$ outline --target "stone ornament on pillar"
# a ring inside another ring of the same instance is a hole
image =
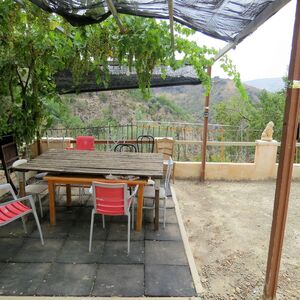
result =
[[[273,135],[274,129],[273,131],[274,124],[271,120],[266,126],[264,130],[261,135],[261,140],[264,141],[272,141],[273,139]]]

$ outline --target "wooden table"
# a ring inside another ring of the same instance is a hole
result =
[[[25,171],[32,171],[48,172],[48,175],[43,179],[48,180],[49,198],[50,224],[56,224],[55,215],[55,191],[54,187],[56,183],[62,183],[67,184],[67,203],[69,204],[71,200],[71,194],[68,190],[71,184],[89,184],[94,180],[108,182],[124,182],[130,185],[134,185],[139,184],[137,212],[136,230],[140,231],[142,226],[143,206],[143,197],[144,187],[149,176],[155,181],[155,229],[157,230],[159,226],[159,190],[160,180],[163,176],[163,158],[162,154],[156,153],[139,153],[117,152],[107,152],[70,150],[62,150],[52,149],[25,164],[15,167],[14,170],[23,172],[23,177],[20,181],[25,181]],[[103,177],[110,174],[117,176],[123,176],[122,179],[111,181]],[[132,180],[124,176],[133,176],[140,178],[137,180]],[[24,185],[20,184],[20,187]]]

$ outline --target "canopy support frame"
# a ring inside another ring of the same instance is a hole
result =
[[[175,49],[174,32],[174,9],[173,0],[168,0],[169,19],[170,25],[170,30],[171,42],[171,46],[173,51],[173,55],[174,55]]]
[[[277,176],[272,225],[270,237],[269,248],[264,290],[264,299],[271,300],[275,300],[278,281],[284,236],[288,207],[290,188],[291,184],[296,143],[296,139],[300,106],[300,91],[298,87],[287,86],[287,91],[281,145],[280,157]],[[300,0],[298,0],[297,4],[291,55],[288,78],[290,82],[296,81],[300,80]]]
[[[207,145],[208,135],[209,107],[210,97],[210,93],[209,93],[205,96],[204,113],[203,130],[202,145],[201,166],[200,177],[200,181],[205,181],[205,177],[206,159]],[[211,72],[212,68],[210,65],[207,69],[207,73],[210,78],[211,78]]]
[[[121,32],[125,32],[124,28],[120,19],[118,15],[118,13],[112,0],[105,0],[107,4],[110,11],[115,19],[118,26]]]

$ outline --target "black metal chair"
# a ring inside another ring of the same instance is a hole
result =
[[[137,152],[137,147],[133,144],[123,143],[119,143],[121,144],[117,144],[114,148],[114,152]]]
[[[154,151],[154,137],[150,135],[141,135],[137,137],[137,148],[138,152],[147,153],[153,153]]]
[[[11,185],[15,193],[17,193],[17,190],[10,176],[11,170],[13,163],[19,159],[18,151],[16,143],[14,141],[12,136],[8,136],[4,137],[0,137],[0,157],[2,165],[2,167],[4,171],[7,182]]]

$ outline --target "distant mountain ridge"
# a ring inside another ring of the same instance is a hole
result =
[[[174,102],[178,106],[186,111],[197,121],[202,121],[203,117],[202,116],[205,97],[205,93],[203,85],[187,85],[183,86],[163,87],[159,88],[151,89],[152,93],[156,96],[162,96]],[[236,87],[233,81],[229,79],[225,79],[218,77],[214,77],[212,80],[212,84],[210,98],[210,106],[212,106],[216,103],[223,101],[228,101],[234,97],[240,97],[240,93]],[[259,101],[259,97],[261,90],[254,87],[248,85],[244,85],[247,93],[251,101],[255,103]]]
[[[258,79],[246,81],[245,80],[244,84],[260,89],[264,89],[270,92],[276,92],[284,88],[284,82],[282,78],[261,78],[263,79]]]
[[[203,109],[205,97],[205,91],[203,85],[187,85],[156,88],[151,89],[152,97],[146,101],[138,90],[119,90],[88,93],[83,93],[78,95],[72,94],[64,96],[65,102],[73,116],[77,116],[85,124],[95,124],[94,120],[105,120],[109,117],[111,120],[115,120],[120,124],[127,124],[139,120],[178,122],[203,122]],[[222,101],[228,101],[234,97],[240,97],[240,94],[232,80],[215,77],[212,82],[210,101],[210,107]],[[245,84],[245,88],[251,101],[258,102],[261,90]]]

